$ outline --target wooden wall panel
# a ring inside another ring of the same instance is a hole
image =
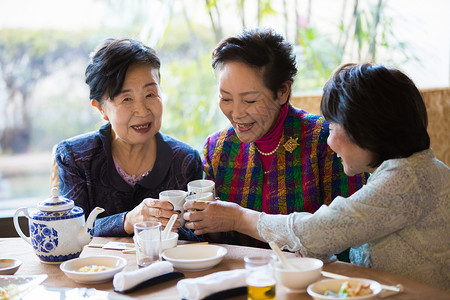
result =
[[[450,166],[450,87],[444,88],[426,89],[420,90],[427,108],[428,118],[428,132],[430,136],[431,143],[431,147],[434,151],[437,158],[442,161],[448,166]],[[303,109],[308,112],[318,114],[320,114],[320,107],[321,95],[314,95],[310,96],[293,96],[290,100],[293,106]]]

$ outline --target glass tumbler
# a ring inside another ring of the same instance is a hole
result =
[[[276,299],[276,281],[274,271],[275,256],[271,255],[265,256],[247,256],[244,258],[245,264],[245,269],[247,270],[246,281],[248,289],[248,300],[271,300]]]
[[[146,221],[134,224],[134,236],[133,238],[135,243],[137,263],[139,267],[145,267],[151,264],[156,261],[161,261],[161,228],[162,224],[160,222],[152,221]]]

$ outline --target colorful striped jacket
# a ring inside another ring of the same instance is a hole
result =
[[[314,212],[323,204],[328,204],[338,195],[346,197],[352,194],[365,183],[368,175],[364,174],[350,177],[345,174],[340,160],[327,144],[327,138],[329,134],[328,124],[322,116],[314,115],[290,106],[285,122],[280,146],[275,155],[270,168],[268,182],[270,194],[268,208],[270,214],[288,214],[294,212]],[[262,164],[254,146],[250,143],[244,143],[239,140],[232,126],[212,134],[205,140],[203,166],[207,178],[215,181],[217,195],[221,200],[233,202],[250,209],[261,211],[262,205],[263,175]],[[240,244],[252,246],[264,246],[255,240],[233,233],[223,234],[222,242],[232,244]]]

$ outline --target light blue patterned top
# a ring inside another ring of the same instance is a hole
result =
[[[306,213],[293,213],[289,215],[261,215],[258,222],[258,232],[267,242],[274,241],[283,248],[293,251],[299,251],[302,255],[323,258],[351,247],[350,258],[352,263],[400,275],[427,283],[446,290],[450,290],[450,168],[434,157],[433,151],[429,149],[415,154],[407,158],[388,160],[382,163],[369,178],[366,185],[348,198],[338,197],[328,206],[323,205],[314,214]]]

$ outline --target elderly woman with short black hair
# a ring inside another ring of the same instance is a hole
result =
[[[98,205],[106,210],[96,219],[94,231],[96,236],[123,236],[132,234],[134,223],[149,220],[158,220],[165,226],[172,214],[176,213],[169,202],[158,200],[160,191],[178,189],[186,190],[188,181],[202,178],[201,160],[197,151],[188,145],[160,132],[162,120],[163,105],[160,83],[160,61],[155,51],[138,41],[130,39],[108,39],[96,49],[86,70],[86,82],[89,86],[91,103],[100,113],[106,123],[97,131],[71,138],[60,143],[56,150],[56,161],[58,165],[60,193],[88,212]],[[180,238],[197,238],[184,228],[180,232]],[[181,224],[177,221],[175,227]]]

